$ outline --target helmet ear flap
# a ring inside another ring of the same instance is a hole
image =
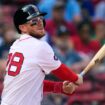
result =
[[[43,22],[44,28],[46,26],[46,22],[44,18],[43,20]]]

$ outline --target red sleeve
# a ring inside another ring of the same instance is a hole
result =
[[[43,83],[44,83],[43,91],[46,92],[60,93],[64,93],[63,92],[62,88],[63,84],[62,82],[57,82],[46,80],[45,79]]]
[[[69,68],[64,64],[60,64],[62,65],[57,69],[52,71],[52,75],[53,74],[57,77],[62,80],[67,80],[71,82],[74,82],[78,80],[78,76]]]
[[[63,87],[62,89],[63,85],[63,82],[58,82],[46,80],[44,80],[43,84],[44,82],[43,92],[47,92],[60,93],[67,95],[71,95],[73,94],[68,94],[63,92]]]

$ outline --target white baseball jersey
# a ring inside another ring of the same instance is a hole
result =
[[[1,105],[40,105],[43,95],[43,81],[46,73],[47,74],[48,74],[53,70],[57,69],[61,64],[61,62],[56,58],[52,49],[48,44],[47,42],[43,41],[40,40],[26,34],[22,34],[19,40],[18,38],[11,47],[10,49],[8,63],[7,61],[7,66],[6,71],[7,71],[4,82],[4,87],[2,95],[2,101]]]

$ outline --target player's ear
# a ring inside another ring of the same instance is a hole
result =
[[[19,25],[19,30],[21,30],[21,32],[26,32],[27,30],[27,29],[25,25]]]

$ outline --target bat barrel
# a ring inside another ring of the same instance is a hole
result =
[[[80,74],[82,76],[83,76],[95,66],[95,65],[100,63],[101,61],[105,56],[105,43],[101,48],[95,55],[88,65],[86,67]]]

